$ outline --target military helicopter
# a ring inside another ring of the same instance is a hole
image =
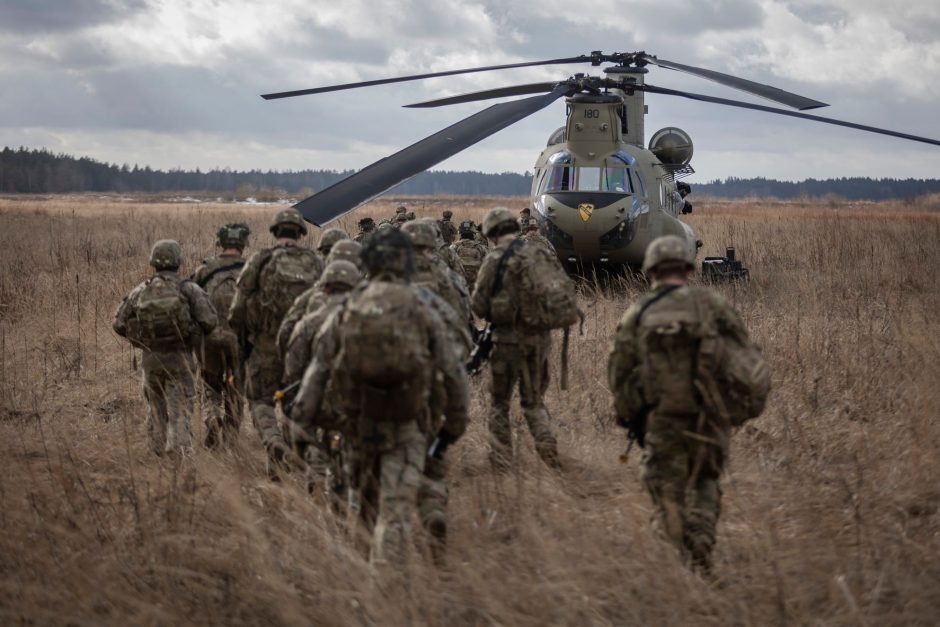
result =
[[[655,132],[644,148],[645,93],[661,94],[806,119],[940,146],[937,140],[799,112],[829,105],[822,102],[728,74],[673,62],[642,52],[606,54],[596,50],[589,55],[428,73],[262,95],[267,100],[462,74],[534,66],[587,63],[596,67],[607,63],[602,76],[574,75],[562,81],[515,85],[406,105],[411,108],[435,107],[513,96],[531,96],[490,106],[372,165],[294,205],[307,220],[320,227],[402,182],[564,97],[567,103],[567,124],[552,133],[535,166],[530,202],[542,232],[554,245],[561,261],[573,266],[638,267],[649,242],[660,235],[672,234],[683,238],[693,256],[701,245],[689,225],[678,219],[693,208],[685,198],[692,188],[678,179],[692,173],[693,142],[687,133],[673,126]],[[650,66],[685,72],[780,103],[797,111],[658,87],[644,82]],[[747,276],[747,271],[729,247],[726,256],[705,258],[702,271],[715,278]]]

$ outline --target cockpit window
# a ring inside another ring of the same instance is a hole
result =
[[[587,191],[600,192],[635,193],[629,168],[621,165],[612,167],[581,167],[559,166],[549,168],[548,176],[543,179],[543,188],[540,193],[564,191]]]

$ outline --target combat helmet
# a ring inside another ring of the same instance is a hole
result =
[[[396,208],[395,212],[396,216],[398,214],[404,214],[407,212],[407,208],[403,205],[401,205]]]
[[[289,225],[298,228],[301,235],[306,235],[308,231],[306,224],[301,215],[297,210],[291,207],[282,210],[277,213],[271,223],[270,230],[274,235],[278,231],[278,227]]]
[[[342,286],[351,289],[361,280],[361,273],[356,265],[346,260],[339,259],[328,263],[317,284],[323,287],[336,286]]]
[[[408,235],[411,239],[415,248],[425,248],[436,249],[438,245],[438,235],[434,228],[428,223],[423,220],[406,222],[401,228],[402,232]]]
[[[177,270],[181,264],[182,260],[182,250],[180,245],[176,240],[158,240],[153,246],[150,256],[150,265],[157,270]]]
[[[379,230],[363,248],[361,256],[366,270],[372,278],[384,273],[407,279],[411,277],[415,269],[415,261],[414,248],[410,237],[398,230],[391,228]]]
[[[476,231],[476,227],[475,223],[471,220],[464,220],[459,224],[458,228],[458,232],[461,237],[465,239],[473,239],[475,235]]]
[[[222,248],[235,248],[242,250],[246,247],[250,229],[248,225],[244,223],[228,223],[218,229],[216,245]]]
[[[531,217],[523,217],[519,219],[519,223],[521,231],[525,232],[529,230],[538,230],[538,223],[536,219]]]
[[[483,232],[488,237],[492,237],[492,233],[499,227],[503,227],[503,225],[507,225],[508,230],[505,232],[511,232],[519,228],[517,221],[512,212],[507,207],[495,207],[488,212],[485,217],[483,223]]]
[[[649,244],[646,250],[642,267],[642,271],[646,274],[654,270],[659,270],[669,267],[682,267],[689,270],[694,269],[693,257],[682,239],[674,235],[668,235],[656,238]]]
[[[374,230],[375,226],[375,220],[371,217],[364,217],[358,220],[358,225],[360,230],[367,231]]]
[[[450,210],[444,210],[442,214],[443,220],[447,221],[451,220],[453,216],[453,212]]]
[[[333,246],[326,260],[327,264],[340,260],[347,261],[354,264],[359,269],[361,269],[362,263],[361,257],[362,245],[354,240],[345,239],[338,242]]]
[[[335,228],[330,228],[322,233],[317,246],[317,250],[324,256],[328,255],[333,246],[339,241],[349,239],[347,233],[341,229]]]

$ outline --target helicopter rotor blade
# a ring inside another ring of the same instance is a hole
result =
[[[373,80],[300,90],[264,94],[260,97],[268,100],[322,93],[380,85],[464,74],[516,68],[550,65],[570,64],[590,62],[592,57],[585,55],[580,56],[538,61],[515,63],[453,70]]]
[[[805,110],[829,106],[828,104],[789,92],[767,85],[715,71],[682,64],[662,59],[641,52],[639,58],[644,62],[665,68],[692,74],[734,88],[781,103],[799,110]]]
[[[405,105],[404,108],[429,108],[504,97],[525,95],[549,92],[559,84],[558,82],[533,83],[532,84],[511,86],[486,90]]]
[[[937,140],[890,130],[803,113],[772,107],[681,91],[658,87],[647,84],[637,88],[653,93],[678,96],[688,99],[767,112],[825,123],[910,140],[940,146],[940,140]]]
[[[374,163],[355,174],[294,205],[306,220],[320,227],[343,215],[394,186],[429,168],[510,125],[546,107],[556,100],[573,92],[574,88],[563,84],[546,94],[494,105],[460,121],[388,157]]]

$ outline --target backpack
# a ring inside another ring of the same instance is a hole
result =
[[[492,321],[497,324],[513,324],[517,322],[533,330],[544,331],[569,327],[579,321],[581,315],[577,305],[575,284],[552,255],[539,246],[518,239],[513,241],[503,254],[500,263],[506,266],[504,282],[512,282],[511,289],[500,289],[500,276],[494,283],[494,294],[491,300]]]
[[[341,347],[336,366],[352,381],[353,388],[359,392],[362,415],[379,420],[404,420],[417,417],[427,403],[432,360],[424,327],[417,318],[427,314],[414,288],[408,285],[373,280],[348,300],[341,321]]]
[[[475,283],[478,272],[486,253],[478,242],[474,240],[460,240],[451,245],[464,267],[466,273],[465,277],[469,286],[472,288]]]
[[[636,319],[641,381],[645,403],[665,414],[697,414],[703,409],[710,418],[735,427],[758,415],[763,409],[770,387],[769,371],[757,346],[745,338],[726,329],[716,317],[708,300],[708,292],[687,287],[685,297],[669,299],[666,304],[655,305],[677,287],[664,290],[643,305]]]
[[[224,321],[236,293],[236,282],[240,270],[245,265],[245,261],[239,259],[229,264],[221,266],[207,273],[197,284],[206,291],[215,310],[220,316],[220,320]]]
[[[132,338],[135,342],[147,349],[185,347],[190,340],[192,324],[188,299],[183,296],[178,282],[159,276],[155,276],[147,281],[138,296],[135,314],[136,323],[133,327]]]
[[[264,262],[259,272],[260,304],[264,320],[276,329],[296,298],[316,282],[320,274],[320,264],[316,263],[313,251],[298,247],[280,247],[274,249]]]

